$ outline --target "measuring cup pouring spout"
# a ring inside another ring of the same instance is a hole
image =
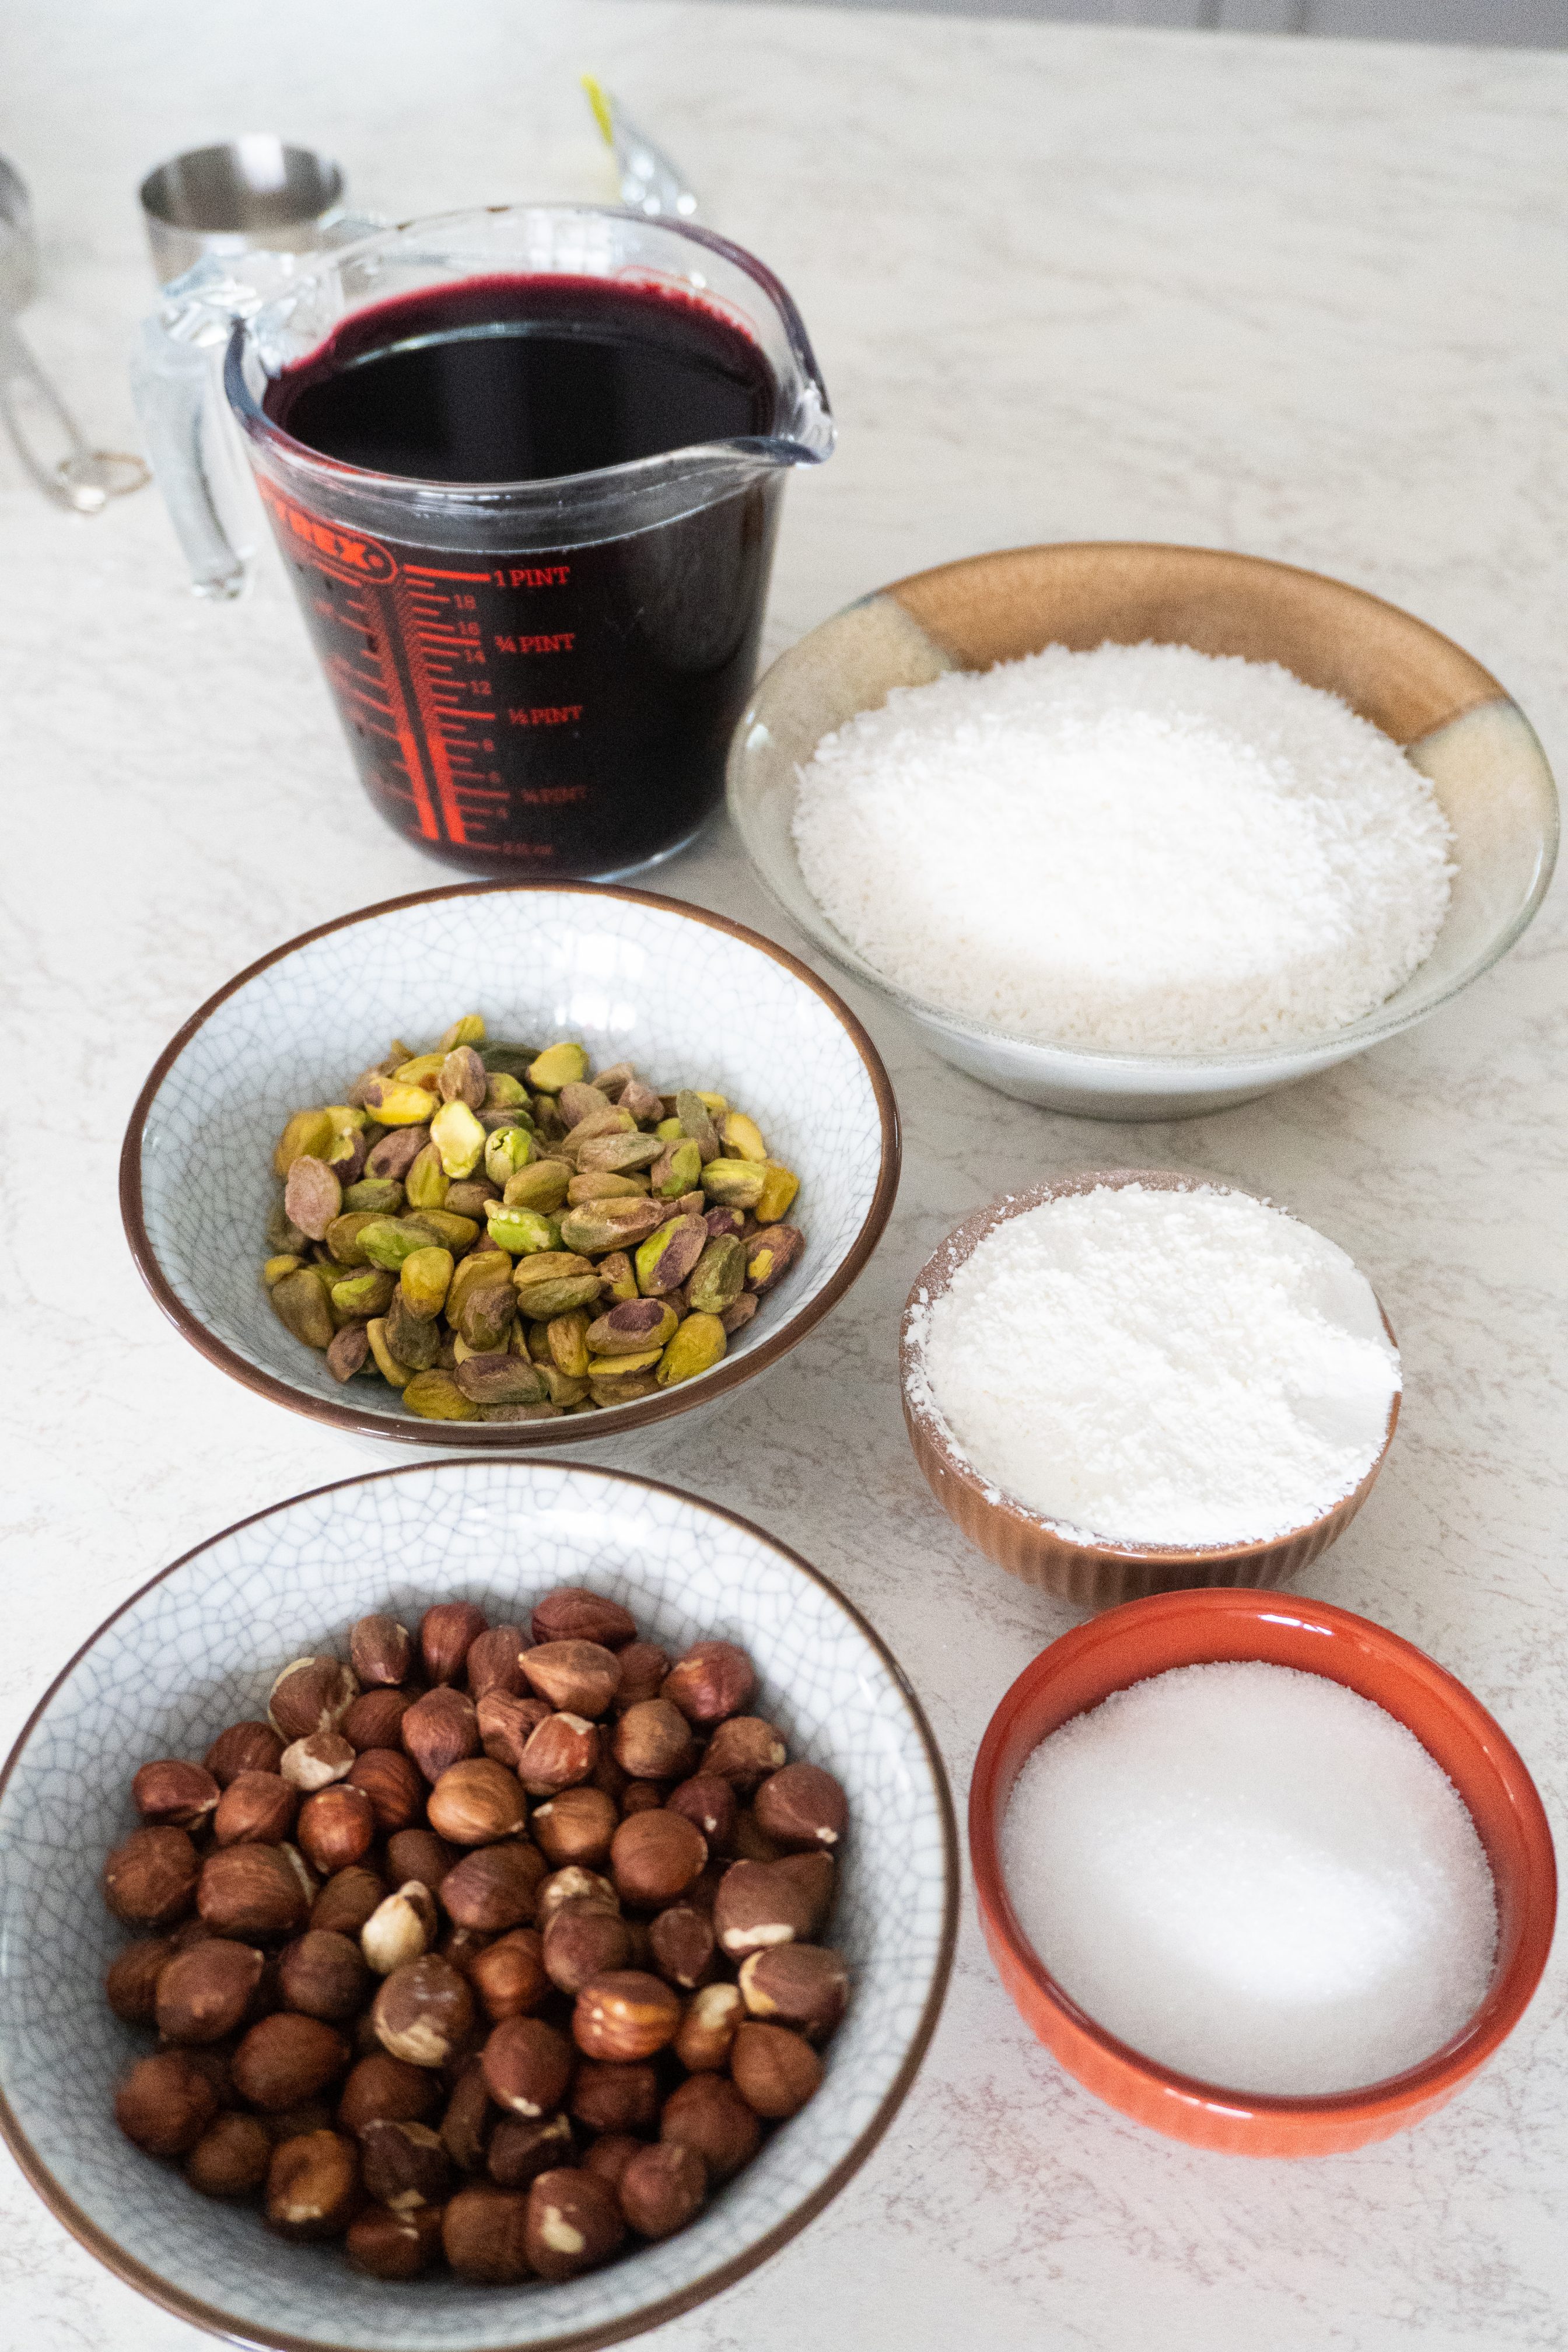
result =
[[[142,336],[135,389],[160,482],[200,594],[233,597],[245,587],[248,562],[227,528],[218,415],[232,421],[335,696],[363,779],[384,816],[437,856],[467,869],[612,877],[668,854],[697,830],[720,796],[724,747],[752,681],[784,476],[830,456],[836,436],[825,388],[800,318],[784,287],[753,256],[694,225],[606,207],[519,205],[457,214],[363,233],[325,251],[205,262],[173,284]],[[462,420],[434,457],[408,432],[447,411]]]

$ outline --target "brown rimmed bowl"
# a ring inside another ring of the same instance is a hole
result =
[[[1552,776],[1531,725],[1494,676],[1436,629],[1379,597],[1316,572],[1237,552],[1153,543],[1092,541],[1020,547],[977,555],[891,583],[820,625],[775,661],[758,684],[732,740],[727,772],[728,808],[762,879],[804,935],[842,971],[899,1007],[939,1055],[1000,1091],[1053,1109],[1109,1119],[1179,1118],[1230,1107],[1326,1069],[1421,1021],[1489,969],[1519,937],[1543,898],[1556,856],[1559,819]],[[1056,644],[1084,652],[1105,642],[1184,644],[1205,653],[1279,662],[1309,684],[1335,693],[1392,738],[1429,782],[1453,829],[1455,877],[1447,918],[1430,956],[1387,1001],[1342,1028],[1268,1046],[1194,1055],[1101,1052],[992,1028],[891,983],[831,923],[805,884],[792,836],[799,772],[826,735],[900,688],[922,685],[952,669],[983,670]]]
[[[0,1775],[0,2128],[37,2191],[89,2250],[144,2295],[231,2343],[310,2352],[559,2352],[616,2341],[690,2309],[756,2267],[804,2227],[847,2182],[894,2118],[935,2027],[952,1958],[958,1881],[955,1825],[943,1768],[919,1701],[885,1643],[825,1576],[751,1523],[674,1487],[587,1465],[484,1458],[404,1465],[295,1496],[214,1537],[157,1575],[100,1626],[43,1696]],[[798,1756],[823,1765],[845,1784],[851,1821],[828,1937],[849,1958],[853,1991],[816,2095],[683,2232],[568,2284],[482,2289],[442,2274],[396,2286],[355,2274],[336,2247],[284,2244],[252,2210],[206,2200],[121,2137],[110,2115],[114,2083],[148,2043],[107,2010],[101,1977],[125,1936],[105,1911],[97,1885],[106,1853],[133,1825],[130,1778],[149,1757],[201,1755],[218,1727],[261,1714],[278,1667],[300,1654],[342,1647],[358,1615],[388,1608],[410,1624],[432,1601],[471,1599],[495,1622],[519,1622],[551,1587],[569,1581],[604,1591],[633,1610],[645,1634],[678,1652],[696,1637],[723,1635],[747,1646],[760,1675],[760,1703]]]
[[[1387,1454],[1399,1417],[1400,1391],[1394,1393],[1382,1450],[1358,1486],[1314,1520],[1275,1538],[1206,1549],[1082,1540],[991,1485],[957,1450],[923,1380],[921,1338],[928,1308],[982,1241],[1000,1224],[1049,1200],[1134,1184],[1160,1190],[1241,1190],[1191,1172],[1117,1169],[1057,1179],[1004,1197],[972,1214],[939,1245],[911,1286],[900,1328],[900,1385],[906,1426],[914,1455],[936,1499],[965,1537],[989,1559],[1022,1580],[1096,1611],[1142,1597],[1194,1587],[1278,1587],[1309,1565],[1342,1534],[1367,1497]]]
[[[189,1342],[253,1391],[322,1423],[401,1444],[524,1453],[619,1437],[717,1402],[775,1363],[839,1302],[870,1258],[892,1207],[900,1163],[899,1121],[891,1085],[870,1038],[842,1000],[789,951],[720,916],[650,893],[607,886],[479,883],[430,889],[364,908],[303,934],[247,967],[195,1012],[157,1060],[129,1122],[121,1161],[121,1215],[136,1264],[156,1301]],[[417,1418],[377,1375],[341,1383],[275,1317],[260,1280],[267,1218],[280,1192],[270,1165],[274,1139],[293,1110],[332,1101],[398,1036],[422,1049],[461,1013],[483,1012],[492,1036],[542,1043],[574,1036],[588,1045],[595,1067],[629,1058],[655,1087],[712,1087],[749,1111],[803,1184],[791,1217],[805,1235],[803,1255],[718,1365],[694,1380],[621,1407],[532,1423],[437,1422]]]

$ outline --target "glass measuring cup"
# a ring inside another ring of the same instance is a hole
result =
[[[611,878],[672,853],[695,833],[721,797],[725,747],[752,683],[784,469],[829,457],[835,435],[825,390],[797,311],[776,278],[742,249],[697,226],[584,205],[514,205],[417,220],[312,256],[259,255],[200,265],[168,289],[169,306],[144,333],[136,386],[159,479],[202,594],[235,596],[247,575],[214,498],[207,349],[224,343],[223,390],[372,803],[399,831],[448,864],[474,872]],[[772,388],[767,427],[578,471],[513,480],[433,480],[344,462],[295,438],[274,414],[285,379],[330,341],[374,345],[377,307],[453,297],[481,335],[484,286],[599,283],[691,306],[746,338]]]

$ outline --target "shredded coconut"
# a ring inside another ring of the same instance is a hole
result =
[[[955,1448],[986,1481],[1079,1539],[1199,1547],[1271,1538],[1310,1522],[1357,1486],[1380,1452],[1401,1371],[1370,1286],[1345,1252],[1307,1225],[1252,1196],[1204,1186],[1179,1192],[1131,1184],[1052,1199],[995,1225],[916,1319],[916,1403],[936,1413]]]
[[[1411,1733],[1374,1703],[1317,1675],[1247,1661],[1175,1668],[1121,1691],[1048,1737],[1022,1768],[1002,1829],[1003,1873],[1023,1928],[1057,1981],[1102,2026],[1156,2061],[1233,2091],[1302,2096],[1344,2091],[1384,2079],[1428,2057],[1465,2024],[1483,1999],[1494,1960],[1498,1926],[1491,1874],[1472,1821],[1452,1784]]]
[[[1391,740],[1340,700],[1279,667],[1172,646],[1106,646],[1084,654],[1056,646],[983,673],[954,672],[889,696],[824,739],[800,774],[794,835],[805,883],[839,932],[892,983],[959,1016],[1022,1038],[1112,1051],[1195,1053],[1274,1045],[1344,1027],[1388,998],[1430,954],[1448,906],[1451,833],[1429,784]]]

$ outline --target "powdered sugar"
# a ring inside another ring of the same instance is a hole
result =
[[[1427,2058],[1466,2023],[1484,1997],[1495,1955],[1498,1916],[1490,1872],[1472,1821],[1448,1779],[1407,1729],[1372,1702],[1320,1676],[1260,1662],[1179,1667],[1121,1691],[1047,1738],[1022,1768],[1001,1832],[1005,1880],[1022,1927],[1058,1983],[1103,2027],[1160,2063],[1234,2091],[1310,2096],[1363,2086]]]
[[[925,686],[899,689],[823,740],[801,774],[794,835],[805,882],[838,930],[891,982],[960,1016],[1020,1037],[1114,1051],[1198,1053],[1279,1043],[1344,1027],[1394,993],[1431,951],[1448,904],[1450,833],[1430,786],[1393,741],[1340,701],[1279,667],[1152,644],[1072,653],[1058,646],[984,673],[952,672]]]
[[[1003,1221],[984,1238],[916,1322],[916,1402],[935,1412],[956,1449],[986,1481],[1079,1539],[1199,1547],[1268,1539],[1311,1521],[1359,1484],[1380,1453],[1401,1372],[1369,1285],[1345,1253],[1311,1228],[1259,1200],[1206,1186],[1171,1192],[1134,1184],[1056,1198]]]

